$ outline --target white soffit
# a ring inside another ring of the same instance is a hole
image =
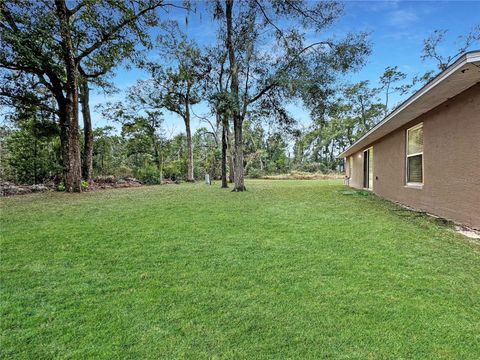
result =
[[[431,110],[449,99],[457,95],[480,82],[480,51],[466,53],[453,64],[399,106],[378,124],[368,132],[354,144],[338,156],[338,158],[343,158],[363,149],[368,145]]]

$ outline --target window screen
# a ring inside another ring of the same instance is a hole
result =
[[[423,124],[420,124],[407,130],[407,171],[407,183],[423,184]]]
[[[416,156],[412,156],[408,157],[408,177],[407,182],[410,183],[423,183],[422,170],[422,155],[414,155]]]

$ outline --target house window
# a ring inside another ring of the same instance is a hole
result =
[[[406,162],[406,179],[407,185],[419,185],[423,184],[423,123],[421,123],[407,130]]]
[[[349,159],[349,176],[351,179],[353,172],[353,156],[350,156]]]

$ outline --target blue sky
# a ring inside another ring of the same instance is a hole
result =
[[[474,25],[480,23],[480,1],[448,1],[443,2],[425,1],[351,1],[345,3],[345,15],[328,31],[339,38],[349,32],[368,31],[373,46],[371,55],[368,59],[366,66],[358,72],[349,74],[345,80],[352,83],[368,79],[374,86],[387,66],[397,66],[411,77],[434,68],[434,64],[420,60],[423,40],[435,29],[448,29],[447,39],[440,49],[444,55],[455,54],[457,49],[456,42],[458,36],[467,34]],[[212,44],[215,40],[215,24],[211,20],[211,15],[205,11],[203,3],[198,2],[196,13],[187,14],[181,10],[172,10],[167,16],[178,20],[186,33],[200,44]],[[119,89],[125,89],[134,84],[137,79],[145,78],[146,75],[137,69],[126,70],[121,66],[112,80]],[[165,129],[167,134],[174,134],[183,131],[183,123],[177,116],[165,111]],[[289,107],[292,114],[301,123],[307,126],[310,121],[308,113],[299,103]],[[122,95],[106,96],[93,90],[91,105],[120,99]],[[94,127],[108,125],[95,110],[92,115]],[[209,111],[203,103],[193,108],[195,113],[204,115]],[[192,129],[207,125],[194,118]],[[402,99],[394,94],[391,104],[399,103]],[[188,16],[188,26],[185,26],[185,16]],[[480,48],[478,43],[476,49]]]

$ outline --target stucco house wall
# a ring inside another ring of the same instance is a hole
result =
[[[480,84],[477,84],[400,128],[373,143],[373,170],[374,176],[373,191],[380,196],[436,215],[480,229]],[[422,188],[406,186],[406,130],[423,121],[424,151],[424,182]],[[363,188],[363,150],[352,155],[353,166],[351,173],[350,186]],[[347,172],[351,160],[347,158]]]
[[[351,156],[351,160],[347,159],[346,163],[347,165],[346,170],[349,177],[349,185],[356,188],[363,188],[363,150]],[[350,162],[352,166],[350,171]]]

